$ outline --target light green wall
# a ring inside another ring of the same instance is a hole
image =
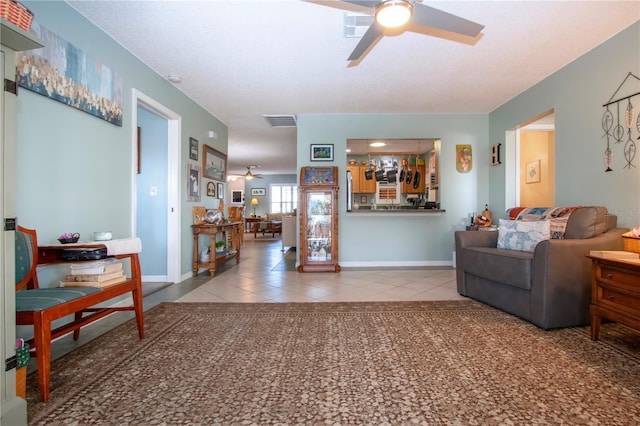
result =
[[[636,155],[634,162],[635,167],[625,168],[623,144],[611,145],[614,156],[613,172],[604,173],[603,154],[606,147],[602,126],[603,104],[606,104],[630,71],[640,77],[640,23],[636,23],[630,27],[508,102],[490,114],[490,139],[492,143],[505,142],[505,131],[514,130],[520,124],[548,110],[555,109],[556,119],[555,149],[556,153],[556,205],[603,205],[619,216],[618,225],[631,227],[640,225],[640,202],[639,179],[640,155]],[[513,177],[507,175],[504,161],[503,165],[491,168],[489,184],[491,205],[502,211],[506,208],[504,201],[505,183]],[[620,91],[617,97],[623,97],[640,91],[640,81],[630,78]],[[640,112],[640,97],[633,98],[636,115]],[[623,102],[620,109],[623,115],[627,104]],[[617,109],[612,107],[613,115],[617,116]]]
[[[339,259],[342,266],[403,265],[409,266],[428,262],[435,265],[451,264],[453,249],[453,230],[464,228],[470,212],[480,211],[488,199],[488,188],[481,182],[487,182],[489,165],[488,116],[484,114],[320,114],[307,115],[298,115],[298,166],[338,166],[341,186],[339,198]],[[440,167],[441,207],[447,211],[439,215],[407,217],[365,217],[346,214],[346,198],[344,180],[347,161],[346,139],[358,139],[371,139],[436,138],[442,141],[439,161]],[[473,169],[467,174],[458,173],[455,168],[455,144],[471,144],[473,151]],[[314,163],[310,161],[309,144],[334,144],[334,162]]]
[[[27,6],[34,12],[37,22],[100,61],[124,78],[123,98],[124,117],[123,126],[119,127],[80,111],[24,89],[19,90],[17,116],[17,212],[20,224],[37,229],[41,243],[51,243],[60,233],[74,231],[89,239],[96,230],[111,230],[116,238],[131,236],[132,174],[132,104],[132,88],[137,89],[182,117],[180,206],[181,218],[181,271],[183,275],[190,271],[192,238],[191,233],[192,216],[191,207],[199,203],[186,202],[186,162],[190,161],[188,151],[188,138],[193,137],[225,153],[228,151],[228,131],[226,126],[187,97],[63,2],[26,2]],[[207,138],[209,129],[219,134],[217,141]]]

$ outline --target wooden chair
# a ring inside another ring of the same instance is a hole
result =
[[[237,242],[233,241],[231,246],[239,248],[243,244],[245,228],[244,223],[244,212],[245,206],[230,206],[228,209],[228,218],[233,222],[242,222],[243,224],[240,231],[239,237]],[[231,235],[233,236],[233,232]]]
[[[18,226],[16,232],[15,250],[16,276],[16,325],[32,325],[34,329],[34,337],[28,341],[32,350],[31,355],[35,353],[41,398],[45,403],[49,398],[51,344],[52,340],[72,332],[75,341],[79,338],[80,328],[115,311],[135,310],[139,337],[144,338],[143,311],[139,258],[137,254],[120,255],[116,258],[130,258],[131,278],[122,283],[103,288],[83,287],[61,288],[39,288],[36,269],[38,262],[38,248],[36,231]],[[133,299],[133,307],[93,307],[98,304],[128,293],[131,292]],[[74,314],[74,320],[52,330],[52,321]]]

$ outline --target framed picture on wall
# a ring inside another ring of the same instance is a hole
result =
[[[527,184],[540,182],[540,159],[526,163],[526,174],[525,181]]]
[[[200,166],[192,164],[187,164],[187,201],[200,201],[200,178],[201,170]]]
[[[265,196],[266,194],[266,189],[264,188],[252,188],[251,191],[251,195],[254,196]]]
[[[195,139],[190,137],[189,140],[189,151],[190,159],[193,160],[198,160],[199,142]]]
[[[205,144],[203,148],[203,176],[207,178],[222,182],[226,182],[227,157],[226,155],[210,146]]]
[[[233,190],[231,194],[231,203],[234,204],[239,204],[243,203],[243,191],[239,190]]]
[[[224,187],[223,183],[217,183],[217,192],[219,200],[224,198]]]
[[[334,157],[333,153],[334,145],[332,144],[310,144],[310,151],[311,161],[333,161],[333,157]]]
[[[210,182],[207,183],[207,196],[214,197],[216,197],[216,185],[215,183],[210,181]]]

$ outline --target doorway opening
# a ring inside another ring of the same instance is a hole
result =
[[[167,219],[166,242],[166,282],[177,283],[181,281],[180,266],[181,255],[180,208],[180,163],[181,159],[180,150],[181,116],[136,89],[132,89],[132,127],[131,131],[132,149],[132,176],[131,225],[132,235],[138,235],[137,228],[138,215],[143,213],[138,211],[138,192],[136,175],[138,168],[138,155],[144,156],[144,152],[138,152],[138,106],[154,114],[167,120],[167,193],[166,213]],[[151,281],[156,281],[158,277],[152,277]],[[143,269],[143,282],[145,278]]]
[[[555,205],[555,117],[554,110],[549,110],[517,126],[515,130],[506,132],[506,188],[506,206],[551,207]]]

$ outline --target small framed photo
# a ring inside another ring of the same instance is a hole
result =
[[[526,172],[525,181],[527,184],[540,182],[540,159],[526,163]]]
[[[334,157],[334,144],[310,144],[310,161],[333,161]]]
[[[188,164],[187,169],[187,201],[200,201],[200,178],[201,170],[200,166],[192,164]]]
[[[266,194],[266,189],[264,188],[252,188],[251,191],[251,195],[254,196],[265,196]]]
[[[227,155],[205,144],[203,148],[203,176],[207,178],[222,182],[226,181],[227,159]]]
[[[223,183],[217,183],[217,195],[219,199],[223,199],[224,197],[224,187]]]
[[[365,195],[361,195],[360,198],[360,203],[363,204],[367,204],[367,196]]]
[[[231,196],[231,203],[234,204],[242,204],[243,202],[243,191],[239,190],[233,190]]]
[[[199,144],[198,140],[195,139],[190,137],[189,140],[189,155],[191,160],[195,160],[196,161],[198,160]]]
[[[215,183],[210,181],[210,182],[207,183],[207,196],[214,197],[216,197],[216,185]]]

